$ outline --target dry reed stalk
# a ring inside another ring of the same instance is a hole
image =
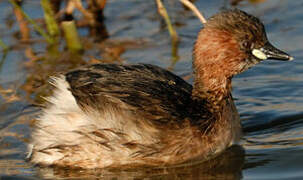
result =
[[[69,0],[66,8],[66,13],[68,14],[72,14],[75,8],[77,8],[89,22],[90,26],[91,25],[95,23],[94,16],[91,12],[87,11],[83,6],[81,0]]]
[[[40,35],[44,37],[46,41],[50,44],[53,44],[54,43],[54,39],[47,34],[34,20],[27,15],[17,3],[13,0],[9,0],[9,1],[13,6],[14,8],[18,9],[24,18],[26,18],[27,21],[32,24],[34,28]]]
[[[75,4],[74,0],[71,0],[67,1],[67,4],[65,9],[65,13],[71,15],[73,12],[75,8]]]
[[[99,0],[98,3],[99,7],[102,9],[104,9],[106,4],[107,0]]]
[[[30,29],[28,28],[28,24],[26,20],[25,20],[23,15],[20,9],[14,7],[13,10],[16,17],[17,22],[18,22],[21,34],[21,40],[24,41],[28,41],[30,38]]]
[[[103,10],[105,8],[107,0],[87,0],[88,7],[100,10]]]
[[[188,0],[180,0],[181,4],[182,3],[192,11],[194,12],[194,13],[199,19],[202,23],[202,24],[206,24],[207,22],[206,18],[204,18],[203,14],[197,9],[195,5]]]
[[[173,44],[176,44],[178,41],[179,40],[178,35],[171,22],[167,12],[161,0],[156,0],[158,10],[159,14],[163,17],[166,23],[167,27],[172,39]]]
[[[164,18],[166,24],[170,35],[172,40],[172,47],[171,51],[172,55],[172,61],[174,62],[178,60],[179,58],[178,53],[178,49],[179,39],[178,35],[171,22],[167,12],[161,0],[156,0],[158,11],[160,15]]]

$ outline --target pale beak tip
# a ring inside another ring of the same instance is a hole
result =
[[[294,60],[294,57],[290,56],[289,58],[289,62],[290,61]]]

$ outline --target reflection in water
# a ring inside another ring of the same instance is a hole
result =
[[[29,60],[25,65],[27,72],[28,70],[26,80],[22,86],[22,88],[27,94],[27,101],[33,104],[40,104],[46,100],[42,97],[50,96],[53,88],[48,82],[52,76],[57,76],[70,70],[82,66],[95,63],[122,63],[123,59],[121,57],[126,50],[131,49],[140,49],[145,46],[145,42],[141,40],[136,39],[132,40],[122,40],[117,39],[113,40],[106,40],[98,43],[94,42],[88,41],[84,43],[84,54],[80,53],[75,53],[67,51],[63,51],[57,46],[50,46],[47,48],[45,53],[39,56],[35,55],[32,48],[27,48],[25,53]],[[95,48],[98,51],[96,56],[101,56],[102,59],[97,58],[90,55]]]
[[[12,102],[5,105],[8,105],[5,111],[6,113],[1,115],[0,128],[0,177],[4,175],[10,176],[11,179],[18,179],[15,176],[23,176],[33,176],[34,172],[32,165],[25,162],[26,150],[26,144],[29,138],[29,128],[31,121],[32,117],[37,113],[38,109],[30,107],[23,108],[27,106],[19,102]],[[3,108],[3,106],[0,107]]]
[[[267,131],[271,129],[272,130],[276,130],[280,132],[284,132],[285,131],[290,130],[295,126],[302,126],[303,122],[303,115],[301,112],[300,114],[290,115],[288,115],[276,118],[270,121],[263,124],[258,124],[245,127],[243,130],[246,133],[252,133],[250,132],[261,133],[257,131]]]
[[[248,2],[253,4],[262,3],[266,1],[267,0],[247,0]],[[245,1],[243,0],[229,0],[231,5],[235,6],[238,5],[241,1]]]
[[[242,179],[242,168],[244,164],[245,150],[240,146],[233,146],[227,150],[216,158],[202,163],[197,162],[193,161],[188,163],[173,167],[153,168],[127,169],[123,170],[123,171],[115,169],[97,170],[75,170],[60,168],[39,168],[39,173],[42,177],[51,179],[56,178],[97,179],[101,178],[104,179],[141,179],[145,178],[152,179],[215,179]]]
[[[85,52],[77,56],[68,53],[64,48],[64,44],[54,47],[49,47],[34,31],[31,24],[26,24],[20,11],[13,9],[7,1],[0,1],[0,39],[9,47],[6,52],[0,51],[0,179],[33,179],[39,171],[40,177],[56,178],[91,179],[225,179],[254,179],[258,178],[285,179],[292,177],[299,179],[303,177],[302,165],[303,153],[303,108],[302,39],[302,2],[287,0],[282,1],[268,0],[255,6],[250,3],[263,1],[246,0],[239,3],[239,8],[251,13],[258,11],[261,19],[265,20],[265,25],[271,39],[292,53],[297,59],[291,63],[279,64],[264,62],[254,69],[245,73],[235,79],[234,94],[237,99],[237,107],[242,116],[245,134],[243,146],[246,152],[238,146],[231,148],[215,159],[204,163],[192,162],[182,166],[165,168],[145,168],[121,171],[117,170],[101,170],[85,171],[56,168],[44,168],[34,167],[24,160],[26,156],[26,145],[28,141],[32,120],[40,110],[27,106],[41,101],[40,96],[50,95],[50,88],[46,85],[47,80],[57,72],[64,72],[72,68],[86,64],[100,62],[123,63],[136,63],[140,62],[154,64],[170,69],[179,75],[186,75],[186,80],[190,79],[191,69],[191,52],[193,43],[201,25],[199,21],[178,2],[172,0],[162,1],[168,4],[167,9],[180,36],[180,42],[172,52],[170,39],[166,30],[159,29],[160,18],[157,13],[154,1],[118,0],[108,2],[105,12],[106,20],[102,20],[92,28],[85,19],[78,19],[79,31]],[[197,5],[208,17],[218,11],[223,5],[223,0],[195,1]],[[22,5],[32,18],[42,18],[40,2],[36,1],[25,1]],[[233,2],[241,0],[225,0],[227,8]],[[60,4],[62,0],[51,0]],[[80,17],[74,12],[75,17]],[[108,28],[103,27],[104,23]]]
[[[245,158],[246,158],[246,161],[244,165],[243,170],[246,169],[250,169],[255,168],[261,166],[263,166],[270,162],[271,160],[267,158],[266,157],[265,159],[266,155],[265,153],[249,153],[251,154],[247,154]]]

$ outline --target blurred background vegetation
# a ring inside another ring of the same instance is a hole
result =
[[[56,76],[56,75],[82,65],[101,62],[122,63],[121,55],[129,48],[137,48],[141,46],[143,42],[124,40],[111,40],[109,35],[113,32],[108,32],[105,21],[106,17],[104,13],[106,6],[111,6],[108,0],[43,0],[30,3],[40,4],[39,7],[43,13],[43,18],[31,16],[24,10],[24,4],[29,2],[25,0],[9,0],[13,16],[6,21],[7,25],[12,26],[12,24],[17,23],[19,28],[15,31],[15,35],[18,39],[21,47],[17,47],[22,48],[27,59],[24,63],[27,70],[27,75],[25,83],[20,87],[27,92],[28,101],[34,104],[39,103],[44,100],[39,97],[51,94],[48,82],[50,76]],[[188,7],[183,6],[179,0],[155,0],[153,8],[156,15],[163,29],[168,29],[170,36],[166,37],[171,40],[171,64],[168,69],[172,69],[174,65],[179,59],[178,48],[180,39],[175,28],[182,25],[170,18],[172,6],[181,6],[185,11],[189,11]],[[14,45],[4,43],[0,36],[0,46],[2,49],[2,58],[0,64],[2,66],[10,49],[15,48]],[[241,0],[228,0],[224,2],[233,6],[237,5]],[[34,47],[34,43],[45,48],[38,53]],[[84,36],[78,33],[79,29],[86,29],[87,34]],[[97,57],[91,53],[92,49],[99,52]],[[253,3],[261,2],[265,0],[248,0]],[[125,7],[115,7],[118,8],[132,8],[129,6]],[[129,22],[121,20],[120,24]],[[196,0],[190,0],[193,4]],[[188,74],[185,78],[190,78]],[[32,10],[37,11],[37,9]]]
[[[0,0],[0,152],[0,180],[2,175],[16,175],[30,177],[35,176],[37,171],[31,164],[24,161],[26,154],[26,145],[30,136],[30,127],[39,113],[44,101],[43,97],[49,96],[53,88],[47,83],[51,76],[56,76],[77,67],[93,63],[151,63],[168,69],[192,83],[191,55],[192,46],[200,29],[203,25],[190,9],[186,7],[178,0]],[[302,27],[302,13],[303,5],[302,1],[280,0],[191,0],[203,13],[207,18],[223,9],[237,7],[260,18],[265,24],[268,37],[273,44],[289,53],[295,57],[295,61],[285,63],[269,61],[261,63],[256,67],[234,78],[234,97],[242,119],[246,139],[243,144],[246,150],[245,157],[235,153],[236,158],[232,159],[240,162],[225,161],[227,174],[237,177],[229,179],[241,179],[241,171],[244,177],[252,178],[267,176],[269,171],[273,172],[271,179],[291,177],[295,174],[302,178],[302,170],[303,115],[302,80],[303,76],[302,51],[303,34]],[[190,177],[203,173],[204,167],[189,168],[190,173],[179,170],[170,174],[173,178],[178,174]],[[216,171],[210,174],[213,179],[221,174]],[[291,169],[288,174],[284,172],[286,168]],[[221,164],[214,161],[213,166]]]

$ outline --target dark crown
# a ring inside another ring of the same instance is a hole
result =
[[[242,47],[241,48],[249,49],[261,47],[268,41],[266,36],[265,29],[263,24],[258,18],[248,14],[240,10],[236,9],[234,10],[230,10],[224,11],[215,15],[210,18],[206,24],[205,28],[213,28],[228,32],[238,40]]]

